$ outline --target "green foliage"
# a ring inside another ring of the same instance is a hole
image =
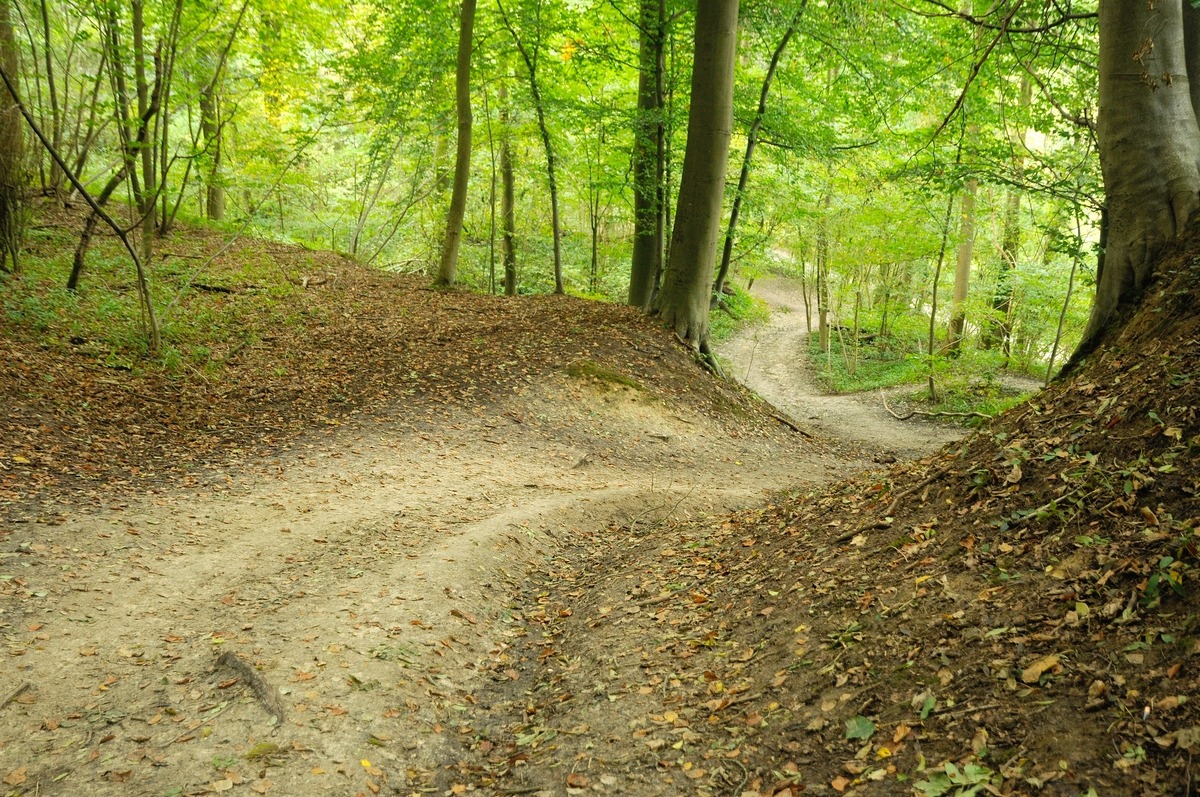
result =
[[[726,340],[741,328],[766,322],[769,317],[769,310],[766,303],[739,287],[729,284],[732,293],[723,295],[718,307],[710,316],[710,338],[715,341]]]
[[[913,786],[918,792],[926,797],[972,797],[983,792],[993,785],[994,780],[998,781],[999,777],[988,768],[978,763],[971,762],[960,767],[952,762],[947,762],[939,771],[932,774],[926,779],[915,782]]]

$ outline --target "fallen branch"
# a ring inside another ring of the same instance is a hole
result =
[[[841,535],[834,541],[836,545],[850,540],[859,534],[871,529],[886,528],[892,524],[886,519],[892,517],[903,499],[927,487],[950,472],[948,468],[939,468],[921,481],[895,494],[892,502],[884,512],[881,519],[861,525]]]
[[[932,418],[939,417],[977,417],[986,420],[990,420],[995,416],[988,414],[976,411],[964,412],[940,411],[933,412],[929,411],[913,410],[904,415],[900,415],[889,406],[885,397],[883,397],[883,404],[886,410],[897,420],[907,420],[915,416],[919,416]]]
[[[217,660],[217,665],[227,667],[244,680],[267,712],[275,718],[277,725],[282,723],[284,719],[284,710],[280,694],[261,674],[231,651],[224,651]]]
[[[770,416],[787,427],[807,438],[812,438],[812,434],[799,426],[796,423],[780,413],[775,412],[771,412]]]

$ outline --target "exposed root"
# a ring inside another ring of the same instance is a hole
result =
[[[32,683],[25,682],[0,702],[0,709],[4,708],[9,704],[16,700],[19,696],[32,687]]]
[[[977,417],[986,420],[990,420],[995,417],[990,414],[975,411],[965,412],[939,411],[934,412],[917,410],[910,411],[906,414],[902,415],[896,412],[889,406],[885,397],[883,397],[883,404],[886,410],[897,420],[907,420],[915,416],[928,417],[932,418],[939,417]]]
[[[218,666],[225,666],[241,677],[264,708],[276,721],[276,725],[282,724],[284,717],[284,709],[281,697],[277,689],[270,685],[261,674],[231,651],[226,651],[219,656],[217,662]]]

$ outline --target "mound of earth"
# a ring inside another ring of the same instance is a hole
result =
[[[768,406],[748,393],[706,378],[685,350],[631,308],[559,296],[499,297],[430,289],[426,280],[365,269],[338,255],[242,238],[204,272],[201,286],[185,284],[177,314],[219,312],[240,320],[237,331],[207,341],[208,363],[173,374],[151,368],[132,369],[95,343],[72,336],[68,318],[48,334],[19,327],[6,315],[0,317],[0,505],[55,499],[65,493],[101,501],[114,490],[137,492],[183,476],[187,485],[222,479],[230,466],[281,449],[306,430],[373,416],[399,405],[404,421],[430,431],[444,425],[447,407],[469,406],[486,415],[490,406],[551,375],[570,371],[592,379],[630,386],[743,427],[749,434],[786,432]],[[225,243],[211,232],[184,228],[161,247],[202,262]],[[273,270],[278,286],[247,283],[243,264],[249,261]],[[78,225],[77,215],[61,214],[51,220],[69,231]],[[284,294],[265,298],[263,294],[281,287]]]
[[[1200,237],[1192,237],[1165,259],[1142,310],[1068,378],[935,456],[859,475],[806,495],[780,494],[768,504],[726,516],[648,528],[616,527],[558,557],[558,567],[525,592],[550,618],[542,634],[505,658],[540,662],[537,683],[519,694],[500,689],[494,700],[510,700],[509,724],[488,729],[483,782],[555,792],[545,775],[550,759],[571,770],[564,783],[580,788],[620,775],[638,784],[627,793],[772,795],[827,794],[1189,794],[1194,787],[1193,755],[1200,751],[1200,621],[1194,612],[1200,395]]]

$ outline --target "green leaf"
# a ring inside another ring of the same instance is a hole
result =
[[[876,731],[876,725],[868,719],[860,715],[857,715],[845,721],[846,731],[846,738],[852,740],[857,739],[866,740],[872,737]]]

